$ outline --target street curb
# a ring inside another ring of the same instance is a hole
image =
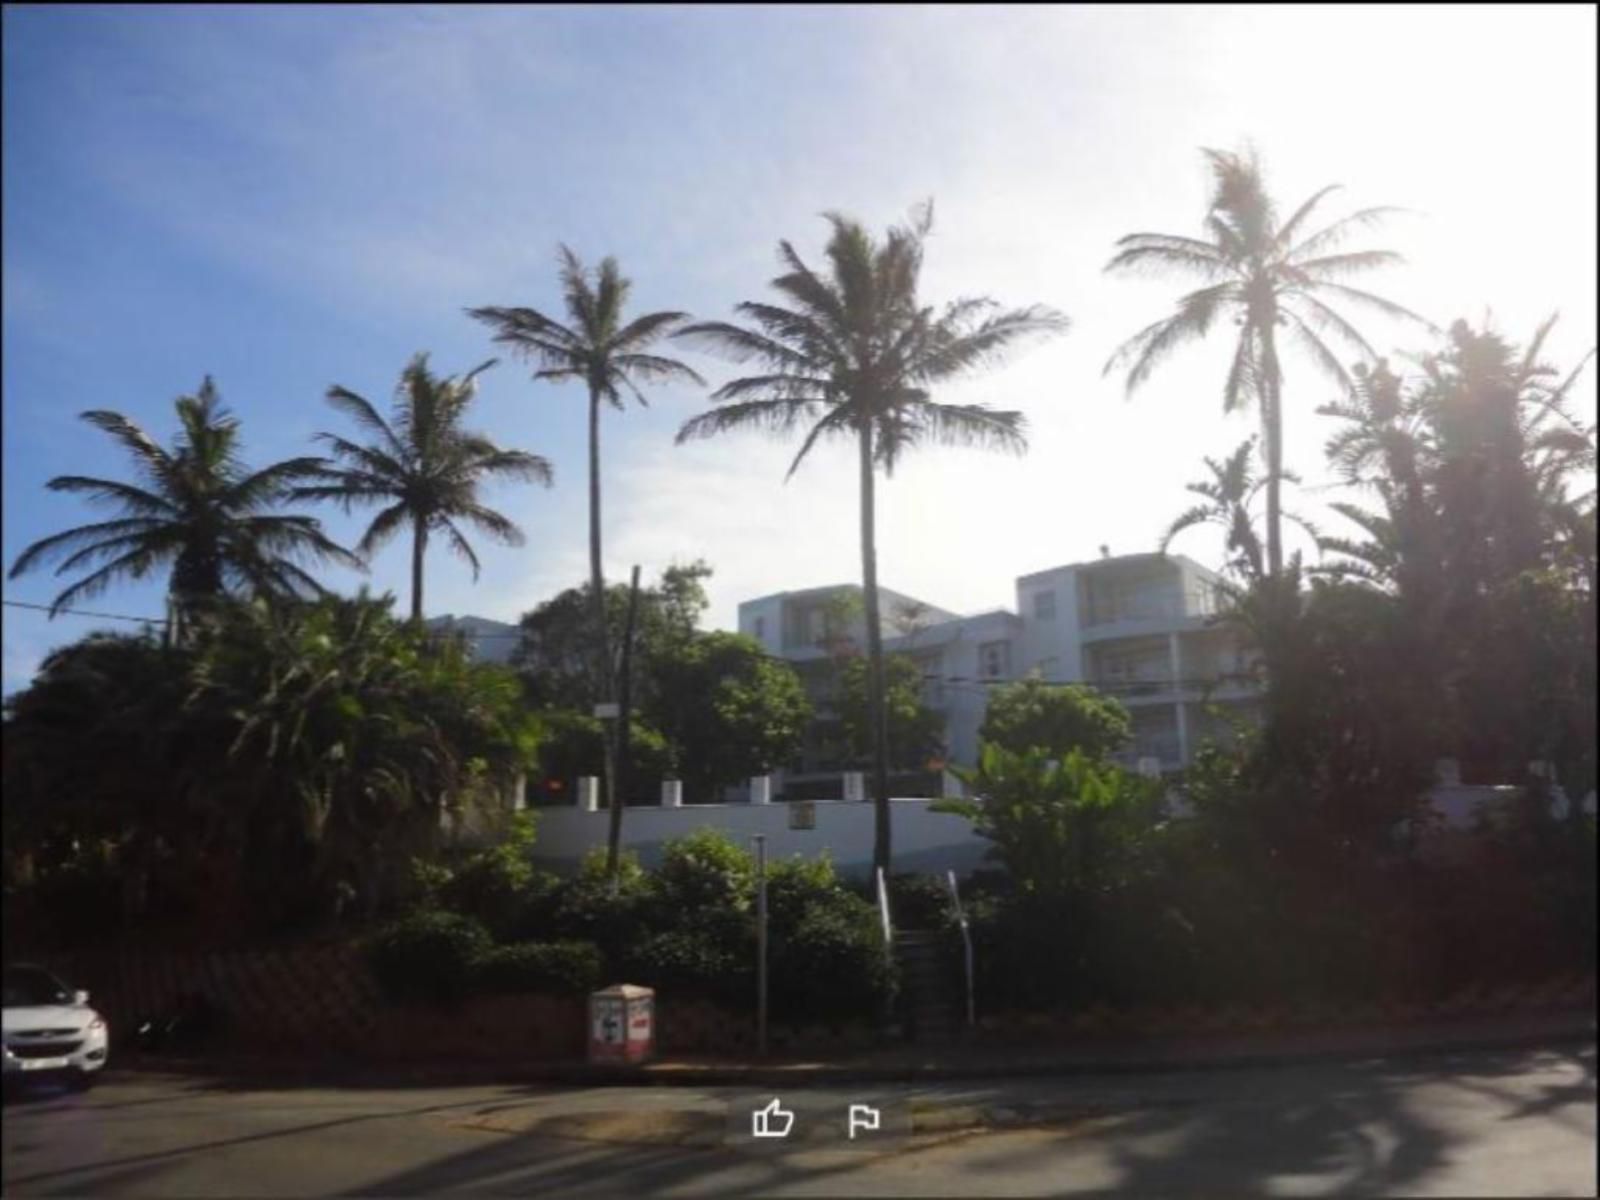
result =
[[[596,1087],[633,1086],[691,1086],[803,1087],[850,1083],[926,1083],[967,1079],[1065,1077],[1101,1074],[1150,1074],[1263,1067],[1286,1067],[1324,1061],[1403,1058],[1450,1052],[1548,1046],[1593,1041],[1597,1034],[1593,1011],[1552,1018],[1536,1029],[1453,1031],[1434,1039],[1408,1037],[1401,1031],[1344,1034],[1325,1045],[1295,1049],[1267,1046],[1221,1053],[1105,1055],[1089,1053],[1051,1057],[1046,1051],[1029,1061],[996,1058],[958,1062],[790,1065],[736,1064],[689,1064],[601,1065],[575,1063],[509,1065],[454,1063],[380,1064],[350,1062],[292,1063],[275,1060],[164,1057],[129,1054],[113,1055],[112,1067],[120,1072],[236,1077],[244,1083],[363,1087],[549,1084]]]

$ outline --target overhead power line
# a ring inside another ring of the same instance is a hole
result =
[[[56,615],[70,615],[104,619],[129,621],[155,625],[165,625],[169,622],[164,618],[153,618],[119,614],[104,613],[66,608],[53,611]],[[0,602],[8,606],[52,613],[52,606],[6,599]]]

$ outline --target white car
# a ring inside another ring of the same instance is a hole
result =
[[[53,974],[39,966],[18,963],[3,968],[3,995],[0,999],[0,1019],[3,1023],[3,1075],[8,1086],[30,1077],[63,1074],[77,1087],[89,1087],[106,1064],[108,1056],[108,1028],[102,1016],[88,1005],[88,992],[70,990]]]

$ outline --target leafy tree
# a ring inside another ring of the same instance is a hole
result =
[[[257,785],[258,805],[312,850],[309,885],[323,897],[349,886],[365,902],[369,916],[385,905],[399,889],[403,865],[435,844],[443,815],[497,801],[534,759],[539,731],[521,705],[520,690],[509,670],[475,662],[455,643],[432,644],[420,628],[393,620],[390,600],[363,596],[299,610],[279,611],[260,605],[235,610],[195,663],[188,711],[218,728],[232,770]]]
[[[889,654],[884,661],[886,679],[884,705],[888,727],[888,762],[895,770],[926,770],[931,759],[942,758],[944,725],[942,716],[922,702],[923,677],[920,665],[909,655]],[[837,705],[844,756],[859,763],[869,761],[874,751],[869,712],[868,662],[858,653],[841,660]]]
[[[958,813],[973,820],[974,832],[994,843],[989,855],[1005,866],[1018,892],[1040,898],[1080,897],[1118,885],[1141,869],[1143,843],[1157,822],[1160,798],[1159,785],[1108,764],[1098,764],[1082,750],[1070,750],[1063,759],[1054,760],[1049,751],[1036,746],[1019,752],[984,742],[976,769],[955,768],[956,773],[983,801],[947,800],[936,803],[935,811]]]
[[[578,778],[588,776],[599,778],[603,767],[605,731],[600,720],[582,711],[567,709],[550,709],[539,714],[544,734],[539,751],[539,772],[543,786],[552,794],[570,798]],[[636,783],[635,794],[627,798],[630,803],[644,803],[653,799],[642,789],[649,781],[676,777],[677,761],[673,748],[659,731],[636,717],[630,734],[628,778]]]
[[[1124,367],[1130,395],[1182,344],[1205,337],[1223,314],[1231,317],[1239,332],[1223,395],[1224,411],[1233,411],[1253,397],[1260,411],[1266,463],[1267,570],[1275,575],[1283,569],[1280,505],[1283,429],[1280,330],[1326,374],[1346,385],[1350,377],[1328,338],[1367,360],[1377,357],[1363,335],[1332,306],[1334,302],[1354,303],[1390,316],[1421,320],[1400,305],[1339,281],[1357,273],[1401,262],[1400,255],[1388,250],[1341,251],[1340,246],[1356,229],[1374,224],[1395,209],[1366,207],[1306,236],[1305,227],[1317,207],[1338,185],[1318,190],[1281,223],[1254,153],[1239,154],[1204,149],[1214,179],[1204,238],[1139,232],[1122,237],[1107,271],[1155,271],[1197,277],[1205,285],[1179,299],[1176,313],[1146,327],[1123,345],[1106,365],[1106,373]]]
[[[462,377],[435,378],[424,353],[416,355],[404,370],[395,398],[393,420],[387,422],[367,399],[339,385],[329,388],[327,400],[375,439],[364,445],[328,432],[317,435],[345,466],[324,471],[320,482],[294,489],[296,498],[337,501],[347,512],[357,506],[386,505],[370,523],[357,548],[368,557],[408,523],[412,534],[411,619],[421,622],[423,609],[423,563],[430,537],[438,533],[471,567],[475,581],[481,565],[458,521],[510,547],[523,544],[523,534],[511,520],[480,502],[479,487],[488,479],[499,477],[550,484],[553,473],[547,459],[523,451],[502,449],[486,436],[463,428],[462,423],[475,392],[475,377],[494,363],[491,359]]]
[[[1203,498],[1205,502],[1191,507],[1174,520],[1162,537],[1160,550],[1164,555],[1178,535],[1195,526],[1212,525],[1226,530],[1226,548],[1229,554],[1228,569],[1247,580],[1258,580],[1266,573],[1261,544],[1256,530],[1252,504],[1267,480],[1255,478],[1253,460],[1254,438],[1245,441],[1224,460],[1204,458],[1212,479],[1186,484],[1186,490]],[[1316,531],[1301,518],[1291,513],[1284,513],[1287,517],[1316,537]],[[1298,476],[1284,471],[1283,479],[1298,483]]]
[[[590,600],[593,607],[592,637],[601,699],[609,702],[614,696],[614,672],[602,561],[600,447],[600,414],[602,401],[621,411],[624,390],[645,405],[639,383],[705,382],[683,362],[651,352],[650,347],[687,318],[686,312],[654,311],[624,323],[623,312],[631,286],[613,257],[603,259],[593,279],[571,249],[560,246],[561,284],[570,324],[563,324],[531,308],[482,307],[469,309],[467,314],[495,329],[494,339],[538,365],[534,378],[555,382],[582,381],[588,390]],[[617,870],[621,805],[612,805],[614,815],[608,852],[611,871]],[[609,796],[615,775],[609,763],[614,750],[608,739],[605,784]]]
[[[1429,707],[1441,717],[1441,747],[1500,777],[1532,758],[1558,757],[1574,779],[1591,778],[1593,755],[1570,727],[1593,706],[1582,701],[1584,663],[1592,679],[1594,576],[1593,524],[1593,428],[1583,426],[1567,407],[1571,391],[1588,358],[1564,375],[1540,360],[1554,318],[1543,323],[1521,352],[1496,334],[1456,322],[1441,350],[1416,360],[1418,373],[1404,378],[1383,365],[1358,375],[1348,399],[1321,409],[1342,423],[1328,444],[1329,459],[1350,486],[1377,494],[1378,510],[1343,501],[1332,506],[1365,534],[1364,538],[1323,538],[1322,547],[1338,556],[1323,573],[1364,582],[1393,596],[1406,630],[1402,648],[1405,669],[1438,685]],[[1564,637],[1570,653],[1551,657],[1549,638]]]
[[[588,586],[567,589],[521,617],[521,638],[511,660],[523,679],[530,703],[537,706],[563,708],[588,713],[604,692],[595,674],[593,657],[586,652],[592,621]],[[655,586],[641,588],[636,619],[636,712],[652,706],[653,664],[661,655],[674,653],[696,634],[700,617],[708,604],[703,583],[713,572],[702,560],[666,568]],[[628,600],[628,587],[613,584],[606,594],[607,624],[613,642],[621,640]]]
[[[863,577],[867,640],[869,728],[873,731],[873,790],[876,809],[874,864],[888,870],[891,852],[889,785],[890,736],[876,560],[875,472],[881,467],[887,476],[906,452],[928,442],[986,446],[1014,452],[1025,450],[1022,414],[973,405],[938,404],[931,390],[964,375],[1028,338],[1063,332],[1066,318],[1041,307],[1001,311],[993,300],[967,297],[937,310],[920,302],[918,287],[925,238],[931,228],[931,203],[877,243],[857,221],[829,213],[828,274],[817,274],[786,241],[779,243],[784,273],[772,281],[781,303],[744,302],[736,310],[750,323],[704,322],[681,328],[675,336],[694,339],[739,362],[755,360],[761,372],[732,380],[713,394],[718,407],[683,424],[678,443],[752,427],[783,435],[807,427],[789,475],[821,439],[838,436],[855,441],[859,459]]]
[[[1125,746],[1131,737],[1130,715],[1121,703],[1086,686],[1048,684],[1039,679],[1031,678],[994,687],[989,694],[984,720],[979,732],[980,740],[1017,753],[1037,748],[1058,760],[1079,749],[1091,762],[1098,762]]]
[[[240,458],[239,421],[225,408],[209,375],[195,396],[182,396],[174,403],[181,429],[170,450],[159,445],[133,421],[113,411],[97,410],[80,413],[82,419],[113,437],[128,453],[142,477],[139,484],[79,475],[59,475],[48,482],[48,490],[86,496],[91,503],[119,508],[121,518],[77,527],[32,543],[14,562],[10,579],[59,557],[57,576],[91,566],[95,569],[57,595],[51,606],[52,616],[78,601],[91,598],[120,578],[140,579],[171,563],[169,590],[180,629],[197,606],[232,594],[317,597],[324,590],[299,562],[329,562],[360,568],[360,560],[325,537],[317,519],[268,511],[293,495],[294,484],[317,474],[324,464],[322,459],[301,456],[251,471]]]
[[[783,766],[797,755],[812,709],[794,667],[768,657],[753,639],[733,633],[713,632],[698,635],[654,656],[649,666],[652,678],[649,720],[664,733],[691,794],[714,794],[716,789]]]
[[[188,652],[147,634],[132,636],[99,633],[55,650],[45,659],[31,684],[6,700],[4,734],[4,833],[9,875],[23,883],[50,887],[52,875],[72,874],[86,849],[92,855],[104,850],[120,888],[116,899],[125,920],[132,922],[147,914],[152,875],[167,846],[191,836],[203,841],[210,829],[189,810],[171,760],[186,749],[201,758],[206,747],[186,739],[179,720]],[[103,930],[110,914],[102,910],[89,928]]]

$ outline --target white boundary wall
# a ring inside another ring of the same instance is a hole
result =
[[[843,874],[866,875],[870,868],[874,834],[874,808],[871,803],[819,800],[814,803],[815,829],[790,829],[791,802],[767,805],[733,804],[629,807],[623,813],[622,844],[648,866],[658,862],[663,842],[703,828],[716,828],[746,847],[754,834],[765,834],[768,858],[815,857],[826,851]],[[970,820],[962,816],[929,812],[933,799],[892,799],[892,858],[895,872],[967,871],[979,865],[991,843],[973,834]],[[537,832],[532,857],[545,866],[570,869],[590,848],[606,846],[610,815],[607,810],[587,811],[577,807],[539,807],[529,810],[537,814]]]

